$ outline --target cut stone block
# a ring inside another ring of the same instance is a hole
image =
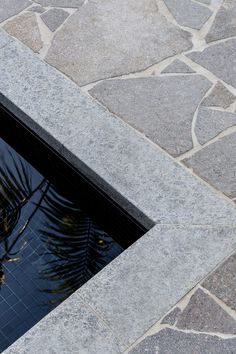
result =
[[[112,80],[104,81],[96,86],[90,91],[91,95],[97,99],[110,110],[140,131],[171,154],[177,156],[191,149],[192,145],[191,125],[195,110],[206,92],[211,87],[211,83],[202,76],[197,75],[193,76],[171,76],[155,77],[120,80]]]
[[[220,107],[225,109],[229,107],[236,99],[236,98],[219,80],[216,85],[209,95],[208,95],[202,103],[202,106],[211,107]]]
[[[41,35],[39,30],[36,15],[32,12],[26,12],[28,13],[24,13],[13,19],[8,21],[3,27],[5,31],[6,31],[11,35],[15,37],[21,41],[35,52],[39,52],[43,45],[43,43],[41,39]]]
[[[173,326],[179,317],[181,313],[181,312],[180,308],[176,307],[175,309],[170,312],[170,313],[165,316],[161,322],[161,324],[168,324],[172,326]]]
[[[236,338],[228,339],[223,339],[216,336],[201,334],[184,333],[180,331],[177,331],[169,329],[164,329],[158,333],[148,337],[139,343],[134,349],[129,352],[129,354],[158,354],[156,353],[165,354],[188,354],[192,353],[201,354],[233,354],[235,350],[236,344]]]
[[[27,0],[1,0],[0,3],[0,22],[2,22],[7,19],[18,14],[18,13],[22,11],[31,4],[31,2]]]
[[[192,168],[195,173],[204,179],[210,184],[216,188],[224,193],[231,198],[236,198],[236,178],[235,174],[236,168],[236,133],[233,133],[220,139],[214,143],[206,147],[198,152],[189,159],[184,160],[184,162],[188,167]]]
[[[236,311],[236,253],[230,257],[220,266],[204,281],[203,286],[229,306],[232,310]]]
[[[207,332],[231,334],[236,334],[236,321],[215,302],[210,296],[206,294],[199,288],[192,296],[187,306],[180,315],[175,327],[186,330],[193,330],[201,332]]]
[[[56,35],[46,57],[46,61],[69,76],[80,85],[84,85],[99,80],[142,70],[166,58],[184,51],[192,47],[189,33],[182,30],[173,25],[164,18],[159,12],[155,0],[145,0],[145,5],[143,0],[102,0],[90,0],[77,12],[71,16],[63,27]]]
[[[60,27],[69,15],[70,14],[62,9],[53,8],[55,9],[51,9],[41,15],[41,17],[43,21],[52,32],[53,32],[59,27]]]
[[[41,6],[37,5],[35,6],[33,6],[28,9],[28,11],[31,11],[39,13],[43,13],[47,10]]]
[[[195,133],[200,144],[203,144],[212,139],[222,132],[226,129],[236,125],[236,114],[234,113],[224,112],[216,110],[201,107],[198,112],[197,120],[195,126]]]
[[[72,8],[78,8],[82,6],[85,0],[36,0],[34,1],[44,6],[53,6],[57,7]]]
[[[172,14],[178,23],[183,26],[189,27],[195,29],[200,29],[209,18],[212,14],[212,11],[206,7],[203,6],[191,0],[164,0],[165,3]]]
[[[163,70],[162,73],[193,73],[196,71],[194,71],[187,65],[183,62],[177,59],[174,61]]]
[[[216,75],[216,76],[236,88],[236,39],[229,39],[227,41],[213,45],[207,48],[201,52],[194,52],[187,55],[190,59],[201,65]]]

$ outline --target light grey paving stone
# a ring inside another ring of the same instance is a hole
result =
[[[108,322],[112,330],[116,333],[124,347],[134,342],[175,305],[178,300],[184,295],[206,274],[217,265],[224,255],[229,253],[236,247],[236,229],[226,228],[182,226],[157,225],[137,242],[105,268],[88,283],[81,288],[78,293],[94,310]]]
[[[90,91],[90,94],[98,100],[109,109],[144,134],[153,141],[159,145],[172,155],[177,156],[184,153],[192,148],[192,140],[191,129],[194,113],[199,103],[211,86],[211,83],[202,76],[184,76],[170,76],[142,78],[122,80],[110,80],[101,82]]]
[[[207,43],[218,40],[222,39],[236,36],[236,24],[235,20],[236,16],[236,4],[235,0],[227,0],[225,1],[224,1],[219,11],[218,11],[212,26],[205,39]]]
[[[29,50],[14,40],[0,51],[0,83],[1,101],[9,106],[18,117],[72,163],[133,215],[139,219],[145,215],[150,222],[149,227],[153,222],[164,223],[232,225],[236,225],[236,212],[234,205],[227,202],[202,182],[194,177],[185,169],[174,161],[156,146],[121,120],[109,112],[103,107],[81,92],[78,86],[51,67],[40,60]]]
[[[83,4],[85,0],[36,0],[34,1],[44,6],[52,6],[68,8],[80,8]]]
[[[1,28],[0,31],[0,49],[2,48],[11,42],[12,42],[12,38],[11,36],[6,34]]]
[[[236,334],[236,321],[226,312],[208,295],[204,293],[201,289],[197,289],[197,290],[192,296],[187,306],[179,317],[176,326],[177,328],[185,330],[193,330],[201,332],[207,332],[231,334]]]
[[[73,354],[77,353],[84,354],[117,354],[121,352],[115,337],[109,328],[92,310],[77,297],[73,296],[64,302],[42,320],[22,337],[6,350],[4,354],[54,354]]]
[[[21,41],[35,52],[39,53],[39,52],[43,45],[43,43],[41,39],[41,35],[39,30],[36,15],[32,12],[26,12],[28,13],[24,13],[13,19],[8,21],[3,27],[5,31],[6,31],[11,35],[15,37]]]
[[[220,299],[224,302],[231,308],[236,312],[236,254],[231,256],[220,266],[204,281],[203,286]]]
[[[196,71],[194,71],[187,65],[183,62],[177,59],[176,59],[161,72],[164,73],[193,73]]]
[[[209,18],[212,14],[212,11],[206,7],[203,6],[191,0],[164,0],[165,3],[172,14],[178,23],[183,26],[189,27],[195,29],[200,29]]]
[[[7,19],[17,14],[23,10],[31,4],[31,2],[27,0],[1,0],[0,3],[0,22],[2,22]]]
[[[204,4],[209,5],[211,4],[211,0],[196,0],[196,1]]]
[[[201,145],[212,139],[222,132],[226,129],[236,125],[236,114],[234,113],[224,112],[216,110],[205,108],[200,108],[198,113],[197,120],[195,126],[195,133],[198,140]]]
[[[128,353],[133,354],[158,354],[156,353],[165,354],[188,354],[192,353],[197,354],[232,354],[235,352],[236,340],[235,338],[229,339],[223,339],[216,336],[212,336],[203,334],[199,334],[185,333],[169,329],[164,329],[158,333],[148,337],[145,339],[132,350]]]
[[[181,311],[179,307],[177,307],[174,309],[169,313],[165,316],[161,322],[161,324],[168,324],[172,326],[175,324],[181,313]]]
[[[235,176],[236,166],[236,133],[233,133],[220,139],[214,143],[206,147],[198,152],[189,159],[184,160],[184,162],[188,167],[192,168],[195,173],[207,181],[216,188],[224,193],[231,198],[236,198],[236,180]]]
[[[54,32],[59,26],[63,24],[63,23],[69,15],[70,14],[62,9],[53,8],[55,9],[51,9],[44,13],[41,17],[43,21],[52,32]]]
[[[220,107],[225,109],[229,107],[231,104],[235,102],[236,98],[219,80],[211,92],[204,100],[201,105],[203,106],[210,107]]]
[[[102,0],[90,0],[77,12],[71,16],[63,27],[56,35],[46,57],[46,61],[70,77],[80,85],[84,85],[102,79],[138,71],[146,68],[153,64],[161,61],[166,58],[191,48],[192,44],[188,33],[176,27],[166,20],[159,12],[155,0],[146,0],[144,5],[143,0]]]
[[[46,9],[39,5],[35,5],[37,6],[33,6],[28,9],[28,11],[34,11],[32,12],[42,13],[46,11]]]
[[[236,53],[235,49],[236,45],[236,39],[229,39],[227,41],[213,45],[207,48],[201,52],[194,52],[187,55],[190,59],[201,65],[210,71],[218,77],[227,83],[235,87],[236,87]]]

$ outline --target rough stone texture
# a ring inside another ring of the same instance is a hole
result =
[[[236,334],[236,321],[215,302],[210,296],[206,294],[199,288],[192,296],[187,306],[183,311],[177,322],[176,327],[182,329],[194,330],[201,332],[215,332],[229,334]]]
[[[185,333],[169,329],[164,329],[158,333],[148,337],[138,344],[134,349],[129,352],[131,354],[158,354],[156,353],[165,354],[223,354],[232,354],[235,352],[236,342],[236,338],[228,339],[222,339],[218,337],[202,334],[195,334]]]
[[[63,23],[69,15],[70,14],[62,9],[58,9],[54,8],[55,9],[51,9],[44,13],[41,17],[44,22],[51,31],[54,32],[59,26],[63,24]]]
[[[46,61],[71,77],[80,85],[84,85],[98,80],[141,70],[170,56],[191,48],[190,35],[170,23],[159,13],[155,0],[146,0],[144,5],[143,0],[102,0],[89,0],[80,10],[70,17],[61,30],[57,33],[47,56]]]
[[[77,353],[84,354],[103,354],[107,353],[116,354],[121,353],[115,337],[110,330],[108,326],[85,304],[77,297],[72,296],[48,315],[16,342],[5,351],[4,354],[51,354],[55,353],[60,354],[73,354]]]
[[[217,13],[216,17],[212,26],[206,37],[206,42],[210,42],[222,39],[231,37],[236,36],[236,4],[235,0],[226,0],[223,4],[220,9]]]
[[[224,112],[206,108],[200,108],[199,110],[195,127],[195,133],[200,144],[203,144],[212,139],[222,132],[226,129],[235,125],[236,125],[236,114],[234,113]]]
[[[43,45],[41,38],[40,32],[38,26],[36,16],[33,12],[29,12],[21,15],[13,19],[8,21],[3,27],[5,31],[6,31],[11,35],[15,37],[21,41],[35,52],[39,52]]]
[[[44,6],[52,6],[68,8],[78,8],[83,5],[83,4],[85,0],[36,0],[34,1]]]
[[[2,22],[7,19],[17,14],[23,10],[31,4],[28,0],[1,0],[0,3],[0,22]]]
[[[209,18],[211,16],[212,12],[211,10],[191,0],[164,0],[165,3],[172,14],[180,25],[196,29],[200,29]]]
[[[215,272],[211,275],[204,281],[203,286],[220,299],[224,302],[231,308],[236,312],[236,254],[234,254],[225,261],[222,265],[217,268]]]
[[[179,317],[181,313],[181,312],[180,308],[176,307],[176,308],[166,315],[161,322],[161,324],[169,324],[169,325],[173,326]]]
[[[172,224],[235,225],[236,221],[236,212],[235,207],[226,201],[198,179],[194,178],[188,171],[175,162],[156,146],[121,120],[114,116],[94,100],[81,92],[77,85],[53,68],[39,60],[28,48],[15,41],[0,50],[0,82],[1,100],[10,106],[20,119],[72,163],[133,215],[140,217],[140,212],[153,222]],[[12,104],[19,108],[14,108]]]
[[[235,176],[236,166],[236,133],[232,133],[232,134],[220,139],[214,143],[206,147],[200,151],[190,158],[183,161],[185,164],[193,169],[195,173],[207,181],[216,188],[224,193],[231,198],[236,198],[236,180]]]
[[[191,149],[192,145],[191,125],[194,113],[199,103],[204,95],[211,86],[210,82],[203,77],[204,76],[181,76],[155,77],[120,80],[110,80],[102,82],[90,91],[91,95],[97,99],[109,109],[130,124],[143,133],[153,141],[159,145],[172,155],[177,156]]]
[[[227,41],[213,45],[207,48],[201,52],[194,52],[187,55],[190,59],[201,65],[213,73],[218,77],[227,83],[235,87],[236,87],[236,50],[235,52],[236,44],[236,39],[229,39]]]
[[[7,45],[11,42],[12,42],[12,38],[11,36],[6,34],[1,28],[0,31],[0,49]]]
[[[194,71],[187,65],[183,62],[177,59],[176,59],[161,72],[164,73],[194,73]]]
[[[176,304],[176,299],[179,299],[190,290],[194,284],[201,280],[203,274],[214,267],[224,254],[228,254],[231,246],[234,250],[235,244],[236,229],[218,229],[214,227],[185,226],[177,226],[157,225],[128,250],[122,253],[118,258],[105,268],[88,283],[79,290],[80,296],[101,316],[110,324],[111,328],[119,337],[124,344],[131,344],[153,325]]]
[[[207,5],[210,5],[211,4],[211,0],[197,0],[197,1]]]
[[[202,103],[201,105],[203,106],[210,107],[220,107],[225,109],[229,107],[231,104],[235,102],[236,98],[219,80],[211,92]]]
[[[37,6],[33,6],[28,9],[28,11],[34,11],[32,12],[42,13],[46,11],[46,9],[41,6],[35,5]]]

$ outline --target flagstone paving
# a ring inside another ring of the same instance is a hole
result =
[[[230,0],[48,0],[0,0],[0,27],[32,49],[39,57],[68,76],[81,87],[83,91],[158,145],[175,159],[224,195],[226,199],[236,201],[236,0]],[[182,353],[234,353],[236,346],[236,259],[233,255],[169,313],[126,352],[134,353]]]

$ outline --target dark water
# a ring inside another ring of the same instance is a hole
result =
[[[36,323],[62,301],[66,298],[123,251],[123,247],[119,244],[92,219],[83,209],[83,202],[78,191],[74,192],[73,187],[64,189],[52,183],[42,175],[7,144],[4,140],[0,139],[0,351],[2,351]]]

